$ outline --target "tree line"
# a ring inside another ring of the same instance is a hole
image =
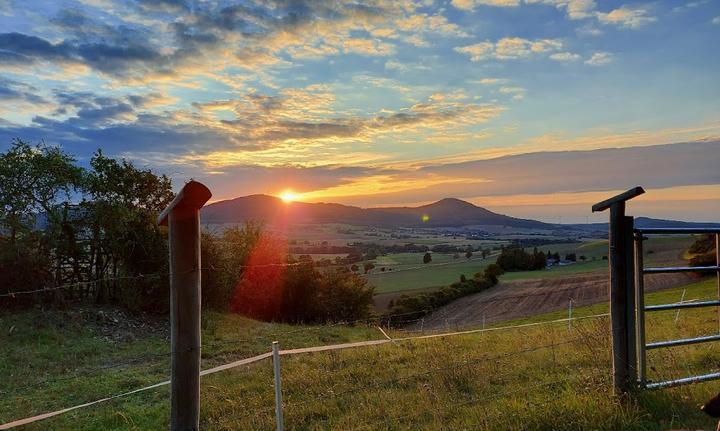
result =
[[[57,147],[14,140],[7,151],[0,153],[0,254],[0,293],[3,306],[16,307],[35,305],[63,306],[79,301],[114,304],[131,309],[167,313],[169,296],[168,249],[166,228],[156,225],[157,216],[173,198],[171,179],[136,166],[130,161],[108,157],[98,149],[83,167],[76,158]],[[241,227],[228,229],[217,235],[203,233],[202,242],[203,279],[202,286],[203,307],[242,313],[259,319],[298,322],[363,318],[369,315],[373,292],[363,279],[344,268],[319,272],[311,260],[294,261],[289,257],[287,240],[269,235],[258,222]],[[31,295],[7,296],[15,291],[41,291]]]

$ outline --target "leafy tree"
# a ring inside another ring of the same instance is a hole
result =
[[[77,243],[77,231],[72,224],[77,215],[71,212],[70,198],[77,190],[81,181],[81,169],[75,166],[73,158],[58,148],[40,144],[33,146],[19,139],[13,141],[9,149],[0,155],[0,232],[7,235],[0,245],[0,292],[6,293],[21,289],[40,289],[64,282],[64,261],[71,255],[70,266],[78,273],[81,251]],[[55,291],[55,298],[62,298],[62,291]]]
[[[465,254],[465,256],[468,260],[469,259],[473,256],[473,251],[470,249],[468,249]]]
[[[500,265],[496,264],[490,264],[485,268],[484,272],[484,276],[493,282],[493,284],[496,284],[498,280],[500,275],[504,274],[504,269]]]
[[[370,271],[375,268],[375,267],[374,263],[370,262],[366,262],[364,265],[364,273],[366,274]]]
[[[516,246],[512,247],[507,247],[502,249],[500,254],[495,262],[505,271],[524,271],[545,269],[547,261],[546,255],[535,248],[531,254],[527,252],[521,247]]]
[[[14,244],[19,234],[35,230],[37,218],[40,214],[46,218],[46,225],[60,225],[62,221],[62,208],[68,203],[70,196],[78,187],[81,181],[81,169],[73,165],[75,160],[59,148],[40,144],[33,146],[16,138],[7,152],[0,154],[0,223],[9,233],[10,244]]]
[[[159,176],[149,170],[136,168],[131,162],[107,157],[99,149],[90,160],[90,170],[85,174],[84,187],[87,196],[81,204],[87,214],[87,222],[91,235],[89,278],[99,280],[126,275],[133,276],[141,274],[167,271],[167,244],[166,235],[156,223],[157,216],[173,198],[170,179],[163,175]],[[154,308],[167,301],[166,283],[149,283],[145,285],[125,286],[121,300],[129,305]],[[96,297],[97,301],[106,301],[108,294],[115,297],[123,286],[114,280],[110,283],[99,282]]]
[[[569,253],[565,255],[565,260],[575,262],[577,261],[577,258],[575,253]]]
[[[426,264],[431,262],[432,260],[432,255],[428,252],[426,252],[423,257],[423,263]]]
[[[356,273],[359,269],[358,265],[354,264],[353,263],[350,268],[352,272]]]

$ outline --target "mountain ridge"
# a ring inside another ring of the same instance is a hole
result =
[[[552,229],[554,225],[534,220],[517,218],[494,212],[457,198],[445,198],[432,203],[415,207],[373,207],[365,208],[335,203],[310,203],[297,201],[287,203],[276,197],[262,194],[256,194],[216,202],[208,205],[201,210],[203,222],[210,223],[238,223],[253,219],[269,222],[286,221],[297,223],[336,223],[404,227],[414,227],[425,226],[438,227],[443,226],[452,227],[472,225],[496,225],[520,228]]]

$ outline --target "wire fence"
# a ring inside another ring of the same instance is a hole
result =
[[[202,345],[204,351],[217,351],[218,357],[204,357],[204,364],[217,364],[202,371],[201,375],[206,376],[262,361],[271,357],[271,353],[267,351],[227,362],[217,362],[229,355],[247,354],[249,344],[269,345],[273,340],[281,340],[281,357],[290,357],[386,345],[394,345],[402,349],[412,349],[412,344],[427,339],[441,344],[454,337],[497,333],[501,331],[521,331],[533,328],[573,322],[598,320],[607,317],[608,313],[588,315],[510,325],[496,325],[486,328],[468,326],[451,331],[439,329],[425,330],[405,327],[393,328],[390,324],[375,317],[271,331],[249,337],[227,338],[213,340]],[[465,358],[451,363],[423,368],[418,364],[409,364],[410,369],[417,365],[420,370],[409,374],[352,382],[343,389],[323,392],[295,389],[281,407],[293,412],[306,406],[407,384],[420,382],[429,377],[445,378],[458,369],[479,369],[483,367],[496,366],[511,359],[550,350],[554,361],[557,349],[577,346],[588,353],[587,357],[597,362],[595,368],[603,371],[603,382],[610,383],[608,368],[612,354],[607,344],[610,336],[606,328],[593,332],[580,325],[572,325],[565,334],[580,335],[528,346],[494,355],[483,355]],[[42,378],[41,381],[0,391],[3,396],[16,397],[25,391],[66,382],[81,381],[95,375],[127,368],[156,366],[176,352],[167,351],[134,356],[113,362],[75,370],[71,375]],[[322,344],[307,346],[291,346],[296,335],[325,334],[334,328],[364,325],[368,329],[375,328],[385,322],[387,331],[377,331],[377,338],[337,344]],[[553,380],[525,386],[521,388],[504,390],[491,395],[482,393],[472,394],[458,393],[453,408],[484,403],[490,400],[499,400],[534,389],[549,388],[573,381],[579,377],[565,369],[560,373],[547,374]],[[119,392],[99,399],[0,425],[0,429],[9,429],[133,395],[168,385],[169,381],[165,380],[151,385]],[[406,415],[390,414],[382,418],[366,422],[350,429],[375,429],[412,420],[419,412],[413,412]],[[510,295],[499,298],[487,298],[481,303],[490,304],[500,301],[520,301],[538,296],[548,296],[547,291],[521,295]],[[271,413],[277,406],[267,405],[251,409],[247,416],[256,416]],[[117,280],[146,279],[170,275],[166,273],[153,273],[127,277],[116,277]],[[71,283],[39,291],[44,292],[98,282]],[[517,374],[521,370],[511,369],[504,373],[494,373],[493,377],[498,379]],[[667,360],[682,364],[682,358],[669,351]],[[398,316],[423,315],[433,310],[419,310]],[[422,321],[421,317],[401,321],[405,326]],[[34,294],[38,291],[20,291],[0,296]],[[320,422],[333,422],[333,417],[312,419]],[[575,289],[554,289],[553,293],[561,293]],[[437,409],[447,409],[448,405],[440,404]],[[547,397],[543,402],[550,403],[554,398]],[[170,365],[166,360],[164,371]],[[456,346],[446,345],[450,350]],[[208,271],[214,268],[201,268]]]
[[[430,367],[407,375],[375,380],[362,384],[351,386],[342,391],[316,394],[306,393],[301,400],[285,403],[282,408],[293,409],[302,405],[345,396],[360,391],[367,391],[405,382],[416,381],[424,377],[441,374],[462,367],[485,366],[514,357],[568,345],[579,341],[578,336],[567,340],[526,347],[515,351],[511,351],[496,355],[482,355],[442,366]],[[302,355],[391,344],[399,346],[427,339],[443,339],[476,333],[491,332],[501,330],[518,330],[531,327],[524,324],[451,333],[411,336],[387,337],[340,344],[325,344],[306,347],[288,348],[281,351],[282,357]],[[154,364],[158,359],[168,358],[173,352],[162,352],[127,358],[117,362],[89,368],[78,371],[69,376],[45,379],[41,382],[14,388],[10,391],[3,391],[4,396],[16,396],[23,391],[45,385],[63,383],[74,380],[86,379],[95,374],[135,366],[145,366]],[[0,425],[0,429],[10,429],[16,427],[121,398],[167,385],[170,381],[165,381],[128,391],[122,392],[67,408],[54,411]],[[331,325],[307,328],[297,328],[282,332],[229,340],[203,346],[207,351],[214,346],[245,342],[266,341],[272,338],[292,338],[293,334],[310,331],[327,330],[333,326],[347,325],[347,322]],[[240,359],[205,369],[200,375],[209,375],[261,361],[270,357],[270,352],[265,352],[257,355]],[[264,409],[253,410],[254,414],[268,413],[274,408],[268,407]],[[553,325],[556,321],[538,322],[531,326],[544,325]],[[592,316],[598,318],[604,316]]]

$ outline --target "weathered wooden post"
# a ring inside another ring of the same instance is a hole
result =
[[[592,206],[592,212],[604,211],[610,207],[609,240],[610,304],[613,358],[613,383],[616,394],[625,393],[636,380],[635,351],[635,303],[634,296],[632,238],[633,232],[633,218],[625,216],[625,202],[644,193],[643,187],[636,187]]]
[[[190,180],[158,218],[158,224],[169,226],[170,290],[171,352],[171,430],[178,431],[199,430],[200,368],[201,328],[200,324],[201,308],[201,269],[200,246],[200,223],[199,210],[212,197],[209,189],[201,183]]]

